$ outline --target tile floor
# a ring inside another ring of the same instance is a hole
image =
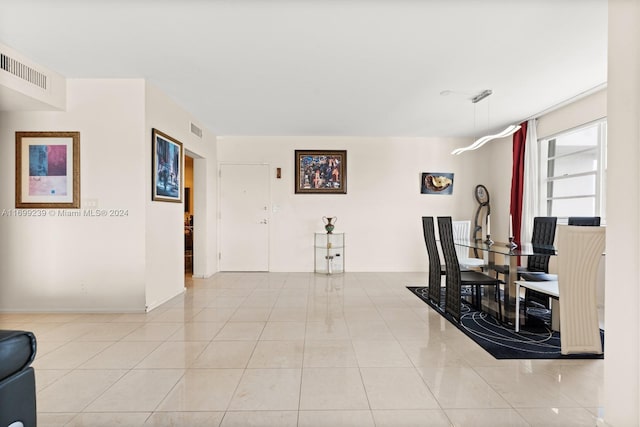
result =
[[[208,279],[188,279],[187,292],[147,314],[0,314],[1,329],[24,329],[36,332],[39,346],[35,364],[39,426],[224,426],[333,426],[581,426],[601,425],[603,398],[603,360],[531,361],[497,361],[404,288],[408,285],[422,285],[426,279],[425,273],[348,273],[332,276],[303,273],[220,273]]]

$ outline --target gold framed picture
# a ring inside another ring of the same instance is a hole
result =
[[[15,208],[80,208],[80,132],[16,132],[16,175]]]

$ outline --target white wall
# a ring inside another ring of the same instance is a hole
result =
[[[428,264],[421,228],[421,216],[451,215],[455,219],[473,219],[477,205],[473,193],[475,187],[488,173],[473,153],[453,157],[450,153],[456,147],[467,145],[471,141],[431,138],[277,137],[218,137],[218,159],[220,163],[265,163],[271,166],[271,192],[272,210],[270,224],[270,271],[313,271],[313,232],[323,232],[322,216],[337,216],[336,232],[346,232],[345,265],[347,271],[426,271]],[[347,149],[347,195],[322,195],[294,194],[294,149]],[[455,173],[453,196],[420,194],[420,172],[451,172]],[[275,179],[276,167],[282,167],[282,179]]]
[[[485,183],[490,195],[491,219],[491,233],[493,241],[507,241],[509,232],[510,193],[511,191],[512,169],[513,162],[512,149],[512,137],[508,137],[492,141],[477,151],[478,160],[484,165]]]
[[[145,176],[149,177],[145,186],[146,216],[146,304],[149,309],[156,307],[184,290],[184,205],[176,203],[153,201],[151,196],[152,156],[152,127],[169,135],[183,144],[183,149],[200,158],[194,162],[194,169],[196,211],[194,215],[194,268],[194,275],[204,277],[212,274],[217,270],[215,221],[217,180],[215,172],[216,168],[216,137],[204,128],[202,140],[190,132],[190,122],[195,119],[154,86],[146,84],[146,109],[145,142]]]
[[[151,128],[155,127],[183,142],[184,148],[198,157],[196,169],[200,219],[196,236],[198,240],[196,272],[203,276],[210,275],[217,270],[215,221],[216,203],[216,154],[215,137],[205,129],[202,140],[190,134],[189,123],[193,118],[163,94],[140,79],[69,79],[67,83],[67,110],[63,112],[0,112],[0,177],[6,185],[0,196],[0,234],[3,238],[0,253],[0,311],[57,311],[104,312],[141,311],[151,308],[184,291],[184,259],[183,204],[151,202]],[[56,213],[75,210],[55,210],[56,215],[39,218],[12,216],[15,199],[15,131],[80,131],[81,185],[81,213],[93,202],[96,208],[125,210],[126,217],[61,217]]]
[[[46,89],[40,86],[32,83],[17,76],[10,72],[4,72],[0,73],[0,105],[3,111],[61,110],[64,110],[66,105],[66,79],[61,75],[33,62],[16,51],[5,45],[0,42],[0,52],[15,60],[20,62],[46,76]]]
[[[0,208],[9,212],[14,208],[15,156],[15,131],[80,131],[81,183],[81,204],[93,199],[101,209],[125,209],[129,215],[123,217],[56,217],[33,218],[0,216],[0,233],[2,240],[0,247],[0,311],[140,311],[144,309],[144,252],[146,184],[148,180],[143,164],[150,163],[142,141],[146,140],[144,128],[144,81],[137,79],[123,80],[67,80],[67,112],[0,112],[0,179],[4,184],[0,199]]]
[[[537,128],[538,138],[545,138],[590,122],[603,118],[607,116],[607,90],[604,89],[564,107],[551,112],[539,118]]]
[[[639,284],[640,280],[640,175],[639,171],[640,157],[640,0],[611,0],[609,4],[609,26],[608,141],[607,230],[606,306],[605,317],[606,325],[605,356],[605,420],[612,426],[640,426],[640,350],[640,320],[638,307],[640,302]]]

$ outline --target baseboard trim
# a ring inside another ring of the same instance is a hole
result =
[[[131,309],[109,308],[94,309],[80,308],[57,308],[53,309],[12,309],[8,310],[4,309],[0,309],[0,314],[25,314],[23,313],[32,314],[30,313],[37,314],[138,314],[145,313],[145,309]]]

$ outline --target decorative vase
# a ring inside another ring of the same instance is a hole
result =
[[[327,234],[331,234],[335,227],[335,222],[337,221],[337,217],[327,217],[325,216],[322,218],[325,225],[325,229],[327,232]]]

